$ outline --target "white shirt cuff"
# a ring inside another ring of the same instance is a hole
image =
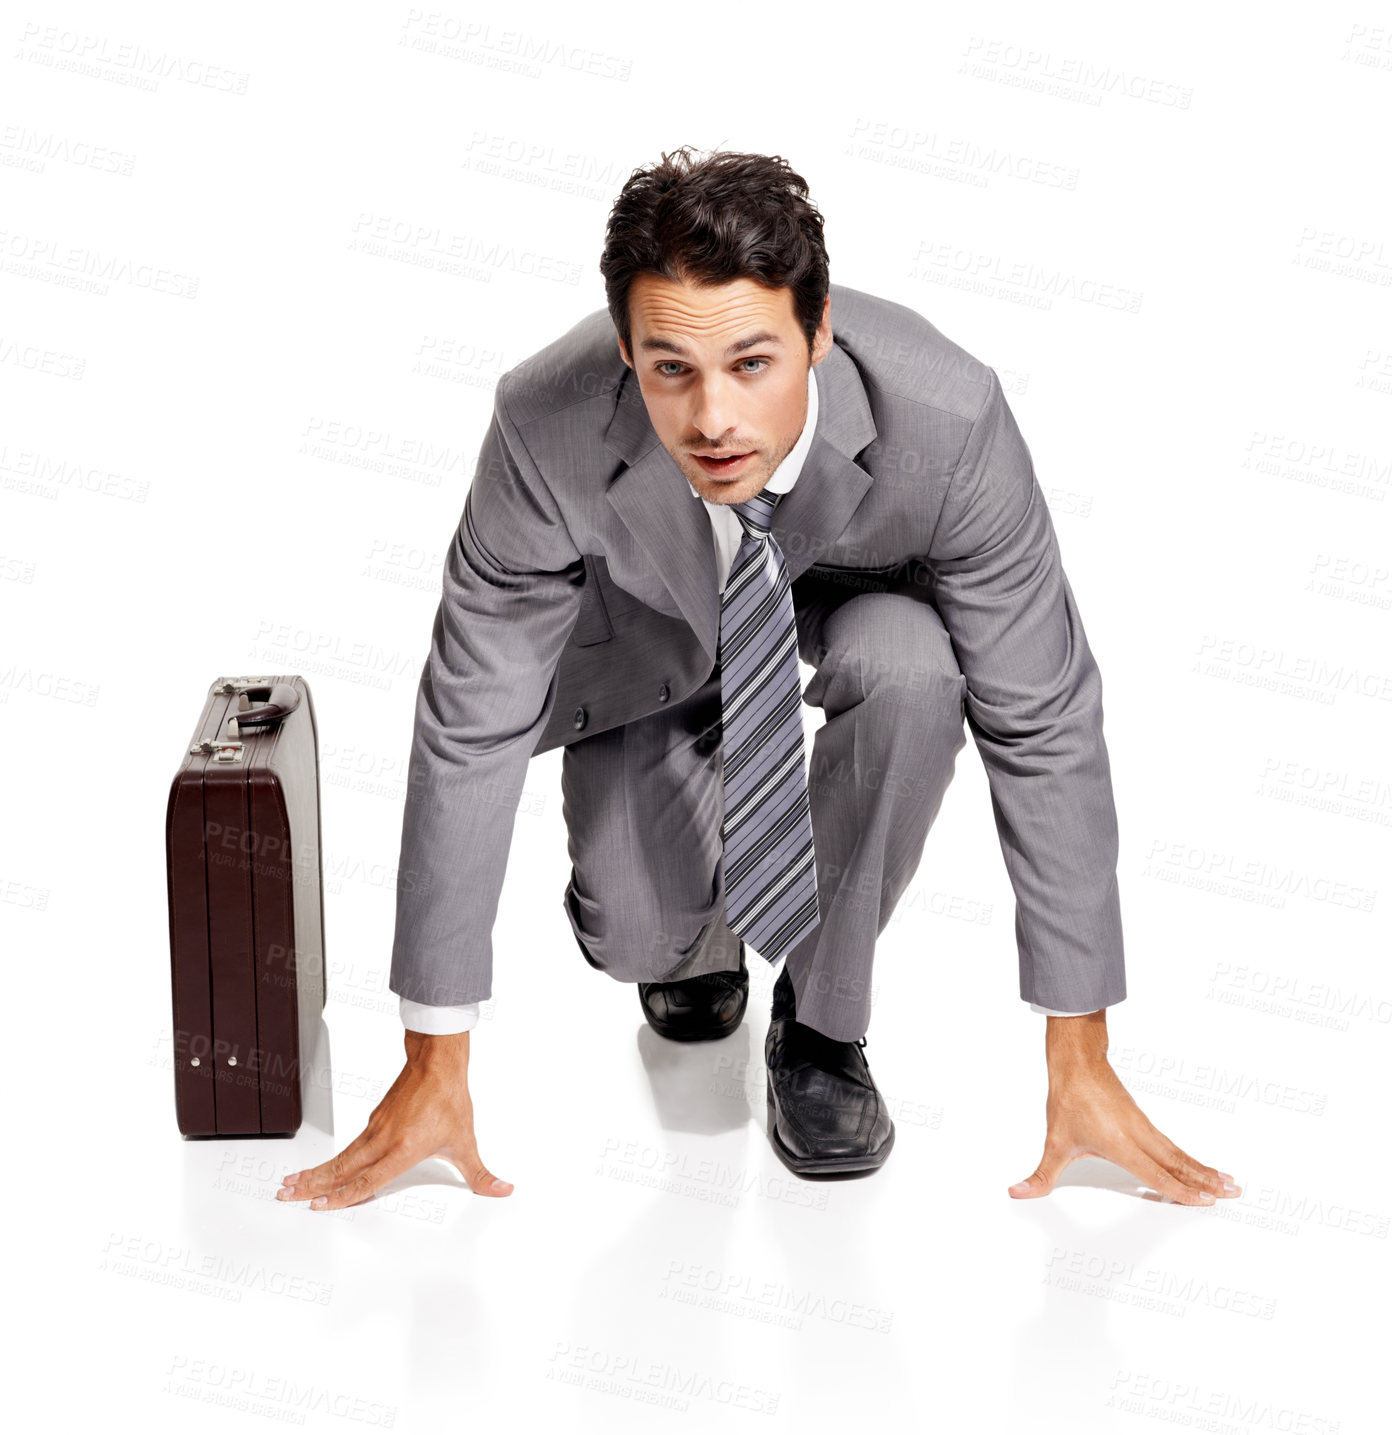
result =
[[[456,1034],[472,1030],[479,1020],[479,1002],[450,1006],[439,1006],[415,1002],[402,997],[400,1001],[400,1013],[404,1028],[424,1034],[435,1035]]]
[[[1067,1017],[1091,1014],[1091,1011],[1080,1012],[1066,1012],[1053,1010],[1031,1002],[1031,1010],[1037,1013],[1053,1016]],[[1092,1011],[1101,1010],[1101,1008],[1092,1009]]]

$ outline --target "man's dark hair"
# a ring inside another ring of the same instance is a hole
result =
[[[645,272],[702,286],[727,283],[742,278],[792,290],[793,308],[811,350],[830,283],[821,212],[808,200],[808,185],[781,157],[720,151],[695,159],[686,145],[654,164],[632,172],[610,210],[601,262],[609,313],[625,347],[632,354],[628,300],[633,278]]]

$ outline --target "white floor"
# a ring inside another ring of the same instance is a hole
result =
[[[25,1342],[30,1415],[55,1398],[89,1418],[136,1406],[149,1430],[243,1429],[266,1420],[323,1429],[449,1430],[472,1422],[578,1430],[922,1428],[1153,1429],[1361,1431],[1383,1428],[1370,1376],[1385,1356],[1388,1206],[1377,1134],[1386,1129],[1366,1020],[1350,1036],[1231,1006],[1219,981],[1176,1022],[1173,1001],[1120,1003],[1111,1016],[1114,1063],[1162,1131],[1244,1182],[1244,1196],[1203,1211],[1159,1204],[1104,1162],[1078,1163],[1048,1199],[1013,1203],[1005,1188],[1034,1169],[1042,1136],[1042,1022],[1021,1003],[998,950],[1009,923],[966,924],[932,914],[938,885],[922,876],[881,940],[868,1058],[897,1119],[897,1146],[883,1170],[862,1181],[802,1182],[776,1161],[765,1136],[762,1046],[773,973],[756,959],[749,1018],[730,1040],[695,1049],[664,1042],[642,1023],[634,992],[587,968],[570,941],[558,900],[564,860],[548,842],[532,894],[511,883],[498,930],[509,961],[474,1039],[473,1085],[484,1159],[517,1190],[503,1201],[473,1197],[447,1165],[428,1162],[368,1206],[323,1214],[272,1199],[282,1173],[324,1159],[357,1133],[400,1060],[394,1003],[349,916],[357,896],[336,880],[329,886],[330,985],[318,1106],[296,1139],[182,1141],[175,1131],[156,899],[148,901],[150,942],[118,941],[76,1049],[50,1027],[47,1064],[10,1070],[22,1138],[11,1154],[16,1174],[64,1127],[11,1218],[31,1300]],[[546,793],[557,767],[539,758],[534,787]]]

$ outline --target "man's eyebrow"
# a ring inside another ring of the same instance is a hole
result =
[[[726,349],[726,356],[730,356],[759,344],[782,345],[781,337],[769,331],[761,331],[733,343]],[[676,354],[685,357],[687,352],[684,347],[674,341],[652,335],[641,341],[639,348],[644,351],[658,351]]]

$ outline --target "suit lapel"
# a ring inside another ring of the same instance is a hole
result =
[[[628,465],[608,484],[607,499],[649,558],[713,662],[718,653],[719,631],[718,579],[709,516],[703,503],[694,497],[683,474],[656,436],[632,370],[626,370],[603,442]],[[855,460],[877,433],[855,362],[834,342],[824,361],[814,371],[818,388],[818,418],[813,440],[798,478],[775,509],[771,532],[783,553],[790,580],[802,573],[842,533],[873,479]]]

